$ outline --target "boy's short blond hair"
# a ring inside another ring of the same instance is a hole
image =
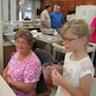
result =
[[[87,36],[86,37],[88,38],[88,42],[87,43],[89,42],[89,26],[87,22],[85,20],[81,19],[74,19],[72,20],[71,20],[65,23],[61,29],[61,33],[60,31],[61,36],[65,34],[64,33],[68,30],[71,29],[71,31],[69,32],[71,32],[75,35],[80,38],[81,37]]]

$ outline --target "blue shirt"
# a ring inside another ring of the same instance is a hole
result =
[[[63,14],[55,11],[53,13],[52,11],[49,15],[51,20],[51,26],[53,29],[57,29],[57,31],[60,27],[61,29],[61,27],[65,22],[65,20]]]

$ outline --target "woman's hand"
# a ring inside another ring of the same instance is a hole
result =
[[[7,83],[10,85],[12,81],[11,76],[9,75],[7,75]]]
[[[4,70],[2,74],[3,77],[6,82],[7,82],[7,77],[8,65]]]

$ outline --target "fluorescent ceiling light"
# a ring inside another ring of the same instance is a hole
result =
[[[20,5],[24,3],[24,0],[20,0],[19,3]]]
[[[23,3],[19,2],[19,6],[20,5]]]
[[[31,10],[31,8],[27,8],[27,10]]]

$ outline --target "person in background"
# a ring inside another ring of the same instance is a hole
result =
[[[96,17],[94,18],[93,19],[90,25],[90,42],[95,43],[96,45]],[[94,60],[94,63],[93,61],[95,69],[95,73],[94,77],[96,77],[96,60]],[[95,59],[96,57],[96,51],[95,53]]]
[[[65,19],[63,15],[60,11],[60,6],[56,5],[55,10],[49,14],[50,16],[51,22],[51,26],[52,28],[57,30],[62,27],[62,26],[65,22]]]
[[[90,96],[91,84],[91,80],[94,75],[94,70],[92,62],[89,56],[86,51],[87,46],[89,41],[89,27],[87,23],[84,20],[80,19],[74,19],[72,20],[67,22],[62,28],[60,33],[62,37],[64,46],[66,48],[67,52],[65,56],[65,59],[63,67],[63,77],[58,71],[54,70],[53,69],[51,76],[52,74],[52,80],[54,85],[57,86],[58,86],[58,88],[55,96]]]
[[[51,22],[50,18],[49,13],[50,12],[52,8],[51,9],[51,5],[47,4],[49,5],[46,5],[44,10],[42,11],[40,15],[41,23],[41,31],[43,29],[47,29],[51,28]]]
[[[91,23],[90,26],[90,36],[91,34],[90,38],[90,42],[96,43],[96,18],[94,18]]]
[[[30,17],[29,19],[27,15],[24,19],[25,20],[30,20]]]
[[[39,59],[34,52],[33,53],[31,46],[32,48],[33,41],[33,37],[29,30],[25,30],[25,29],[23,30],[21,29],[17,31],[15,35],[15,39],[16,43],[15,41],[16,50],[17,50],[11,58],[7,66],[4,70],[2,76],[3,74],[3,77],[6,81],[11,87],[16,95],[17,96],[35,96],[36,94],[36,85],[40,78],[41,70],[41,63]]]

